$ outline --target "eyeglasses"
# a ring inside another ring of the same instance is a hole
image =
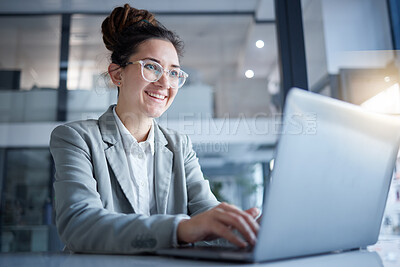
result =
[[[134,64],[141,64],[141,72],[143,79],[149,82],[155,82],[159,80],[162,76],[165,71],[167,75],[169,83],[172,88],[177,89],[181,88],[184,84],[188,75],[188,74],[178,68],[173,68],[169,70],[165,70],[160,64],[154,61],[149,59],[140,60],[133,62],[129,62],[125,65]]]

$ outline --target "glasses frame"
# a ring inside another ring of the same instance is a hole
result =
[[[178,87],[173,87],[169,80],[169,75],[171,71],[176,70],[174,69],[170,70],[164,69],[164,67],[162,65],[155,61],[150,59],[146,59],[144,60],[140,60],[132,62],[127,62],[126,65],[140,64],[141,66],[141,72],[142,78],[148,82],[152,82],[150,83],[156,82],[161,78],[164,73],[168,74],[167,75],[170,87],[177,89],[181,88],[185,83],[189,75],[183,71],[184,70],[179,69],[179,76],[182,75],[184,79],[181,85],[178,84]],[[144,66],[146,62],[152,62],[152,64],[154,64],[160,67],[162,71],[158,78],[154,80],[150,80],[145,77],[144,74]]]

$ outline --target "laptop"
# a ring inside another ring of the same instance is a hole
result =
[[[364,248],[377,242],[400,141],[400,118],[372,113],[354,105],[300,89],[292,88],[288,94],[283,116],[283,121],[279,140],[277,145],[274,166],[269,183],[265,186],[263,213],[256,245],[250,250],[241,250],[236,248],[192,247],[163,249],[156,252],[161,255],[220,260],[254,262],[268,261],[340,251],[344,251]]]

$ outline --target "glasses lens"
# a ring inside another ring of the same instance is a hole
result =
[[[163,74],[163,70],[161,66],[157,63],[152,61],[144,61],[142,65],[142,70],[143,76],[146,80],[150,82],[154,82],[158,80],[162,75]]]
[[[171,87],[176,88],[181,88],[184,84],[188,75],[186,73],[179,69],[171,69],[169,73],[169,80]]]
[[[170,86],[174,88],[179,88],[179,84],[181,73],[182,71],[179,69],[171,69],[169,72],[169,76],[168,74]]]
[[[188,76],[185,72],[181,71],[179,77],[178,84],[178,88],[181,88],[184,84],[186,80],[186,79]]]
[[[149,82],[154,82],[158,81],[161,77],[163,75],[164,71],[163,67],[158,63],[151,60],[143,60],[145,61],[141,61],[143,78]],[[176,89],[177,89],[183,86],[188,75],[184,72],[178,68],[174,69],[172,69],[167,72],[168,74],[168,78],[170,86]]]

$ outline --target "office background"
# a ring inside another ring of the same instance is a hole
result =
[[[210,180],[214,192],[220,200],[228,201],[243,208],[261,206],[264,182],[268,177],[273,164],[273,152],[280,133],[281,114],[285,96],[292,85],[396,116],[400,113],[399,58],[397,54],[400,44],[400,3],[396,0],[218,0],[150,0],[127,1],[134,7],[147,9],[155,13],[159,21],[179,34],[185,42],[185,54],[180,64],[190,75],[186,85],[180,90],[172,107],[159,119],[160,123],[189,135],[192,139],[206,179]],[[94,0],[67,1],[63,0],[0,0],[0,222],[0,252],[25,251],[56,251],[62,248],[54,224],[52,181],[54,168],[48,147],[50,133],[55,126],[66,121],[96,118],[117,100],[116,89],[111,87],[106,75],[109,54],[102,42],[100,26],[102,21],[115,6],[124,4],[124,1]],[[382,236],[400,235],[400,175],[395,169],[382,229]]]

